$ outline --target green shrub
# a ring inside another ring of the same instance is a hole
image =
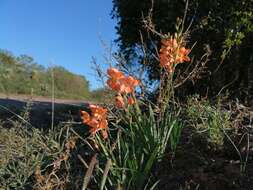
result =
[[[187,104],[186,112],[188,121],[190,125],[194,127],[197,131],[199,133],[204,136],[206,136],[208,142],[212,145],[217,147],[222,147],[224,140],[225,136],[224,131],[230,130],[232,126],[232,124],[230,120],[230,115],[228,111],[222,110],[222,109],[219,103],[215,106],[213,106],[206,100],[199,100],[199,97],[195,96],[194,96],[190,98],[189,97]]]

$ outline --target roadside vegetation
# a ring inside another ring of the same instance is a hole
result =
[[[176,19],[173,32],[163,32],[157,28],[152,16],[154,10],[153,4],[149,7],[148,16],[141,19],[148,33],[156,39],[152,44],[141,41],[140,51],[142,63],[138,67],[128,63],[129,60],[136,64],[136,60],[130,59],[132,51],[110,55],[113,60],[105,72],[96,67],[101,81],[105,81],[105,87],[92,92],[88,95],[84,93],[89,91],[87,82],[87,91],[77,89],[76,94],[85,97],[96,99],[99,103],[94,103],[78,107],[67,121],[62,118],[55,125],[55,120],[52,116],[52,123],[46,128],[39,129],[40,122],[35,126],[31,121],[31,108],[30,104],[19,114],[14,114],[10,117],[1,121],[0,130],[0,190],[25,189],[46,190],[89,189],[112,190],[145,190],[160,189],[177,190],[206,189],[210,190],[223,189],[248,190],[252,189],[253,179],[253,117],[248,98],[239,97],[235,99],[221,91],[211,96],[204,87],[200,88],[207,74],[211,72],[209,64],[213,53],[207,49],[196,54],[201,58],[195,58],[196,44],[201,42],[190,42],[193,37],[187,24],[187,10],[193,6],[186,1],[184,17]],[[58,91],[64,91],[65,86],[72,85],[60,78],[66,71],[61,68],[50,68],[54,70],[56,96]],[[114,1],[117,11],[124,13],[120,1]],[[189,83],[199,85],[196,91],[189,93]],[[226,57],[233,46],[219,53]],[[148,44],[155,51],[149,54]],[[48,69],[43,72],[51,76],[52,72]],[[78,86],[71,86],[72,92]],[[67,72],[69,77],[76,77]],[[139,36],[143,41],[143,34]]]

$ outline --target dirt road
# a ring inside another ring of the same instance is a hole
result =
[[[58,124],[61,122],[66,122],[72,120],[76,121],[80,121],[80,110],[85,110],[90,102],[79,100],[53,99],[55,100],[53,102],[52,99],[43,97],[33,97],[25,95],[11,95],[7,96],[3,94],[0,94],[0,119],[4,122],[8,120],[16,120],[20,116],[27,110],[30,115],[29,119],[32,125],[39,128],[43,127],[47,127],[51,125],[52,117],[52,113],[54,113],[54,124]]]

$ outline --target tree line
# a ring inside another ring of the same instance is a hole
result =
[[[14,56],[11,52],[4,50],[0,50],[0,92],[7,94],[28,94],[51,97],[53,93],[56,98],[86,99],[90,96],[89,81],[83,76],[72,73],[64,68],[60,66],[55,66],[46,68],[39,64],[30,56],[26,55]],[[54,90],[54,92],[51,91]]]

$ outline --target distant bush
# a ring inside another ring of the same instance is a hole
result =
[[[85,77],[80,75],[76,75],[68,71],[62,67],[58,66],[57,67],[49,68],[47,72],[48,72],[48,76],[51,73],[53,73],[56,92],[56,96],[62,97],[77,98],[87,98],[89,95],[89,83],[85,78]]]
[[[90,99],[91,101],[100,102],[107,103],[111,104],[114,99],[115,93],[111,90],[107,88],[100,88],[95,90],[94,90],[90,92],[89,100]]]

